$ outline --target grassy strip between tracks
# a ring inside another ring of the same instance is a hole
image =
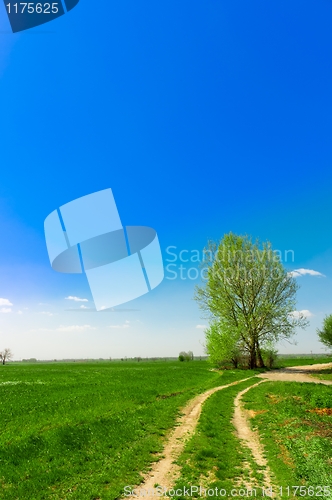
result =
[[[225,490],[229,494],[233,488],[241,489],[253,483],[262,484],[263,475],[254,461],[248,448],[242,445],[235,435],[232,420],[234,409],[234,400],[238,392],[258,382],[260,379],[255,377],[232,387],[219,391],[211,396],[204,404],[201,416],[195,433],[186,446],[177,463],[182,467],[181,475],[172,490],[184,493],[172,496],[177,499],[187,499],[186,488],[192,493],[191,498],[198,498],[202,494],[191,489],[193,487],[202,487],[202,492],[210,490],[208,497],[213,497],[212,491],[217,489],[219,493],[215,495],[220,497],[220,490]],[[246,374],[253,375],[258,372],[254,371]],[[250,475],[248,465],[252,471]]]
[[[332,387],[318,384],[291,382],[266,382],[245,394],[243,400],[247,409],[256,413],[251,420],[252,428],[257,428],[264,446],[269,465],[276,478],[278,488],[282,486],[282,498],[295,497],[308,498],[317,497],[332,498],[332,425]]]

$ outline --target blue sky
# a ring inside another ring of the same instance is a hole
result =
[[[43,232],[44,219],[55,209],[77,197],[111,187],[124,225],[149,225],[157,230],[166,265],[167,247],[201,251],[209,238],[220,238],[225,232],[246,233],[271,241],[275,249],[294,251],[294,262],[285,263],[289,269],[312,269],[326,276],[299,276],[298,310],[310,311],[310,328],[297,336],[297,347],[281,346],[281,352],[323,352],[315,333],[325,314],[332,312],[332,239],[330,230],[332,210],[331,192],[332,164],[332,47],[331,32],[332,4],[327,1],[221,1],[115,2],[82,0],[74,10],[51,23],[17,34],[11,34],[4,6],[0,5],[0,119],[1,171],[0,194],[0,295],[4,312],[0,313],[0,348],[11,347],[16,358],[107,357],[177,355],[181,349],[203,355],[204,330],[196,326],[206,324],[192,298],[195,280],[166,280],[152,292],[123,306],[134,310],[112,313],[74,312],[66,309],[94,306],[85,276],[56,274],[50,267]],[[76,302],[68,297],[86,298],[88,302]],[[188,269],[197,263],[183,263]]]

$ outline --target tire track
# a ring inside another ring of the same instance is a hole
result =
[[[253,431],[250,424],[249,412],[245,410],[241,400],[243,395],[253,388],[265,382],[272,381],[276,381],[281,382],[285,381],[313,383],[328,385],[332,385],[332,381],[316,379],[310,376],[310,372],[315,372],[325,368],[332,368],[332,362],[325,364],[320,364],[305,366],[290,367],[280,370],[275,370],[257,375],[263,380],[253,385],[238,393],[234,402],[235,407],[233,419],[233,424],[235,428],[237,436],[250,450],[256,463],[262,470],[264,477],[264,488],[271,488],[275,490],[271,477],[271,473],[264,455],[264,449],[257,431]],[[250,474],[252,474],[249,464],[246,464]],[[256,487],[253,483],[252,488]]]
[[[202,410],[202,405],[210,396],[216,392],[243,382],[255,377],[253,376],[225,385],[216,387],[205,392],[197,396],[188,403],[182,411],[182,413],[170,435],[162,453],[162,458],[157,462],[153,463],[151,471],[145,476],[143,481],[140,485],[136,487],[137,491],[144,490],[148,493],[143,497],[147,499],[156,498],[156,492],[153,492],[155,485],[159,485],[165,488],[170,489],[174,484],[180,475],[180,467],[174,463],[179,457],[183,450],[187,441],[191,437],[195,430]],[[133,500],[136,496],[126,496],[129,500]]]

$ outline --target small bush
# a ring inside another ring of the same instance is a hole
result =
[[[262,350],[262,355],[264,360],[264,364],[269,368],[273,368],[276,364],[276,362],[278,358],[278,353],[276,349],[274,348],[268,348],[264,350]]]
[[[193,360],[193,352],[191,351],[187,351],[189,352],[182,351],[179,355],[178,360],[182,362],[183,361],[189,361]]]

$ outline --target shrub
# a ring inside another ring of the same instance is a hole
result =
[[[265,365],[269,368],[273,368],[275,366],[278,356],[278,351],[273,347],[269,347],[263,350],[262,349],[262,353]]]
[[[193,352],[191,351],[187,351],[189,352],[181,351],[178,358],[180,362],[185,361],[189,361],[193,360]]]

